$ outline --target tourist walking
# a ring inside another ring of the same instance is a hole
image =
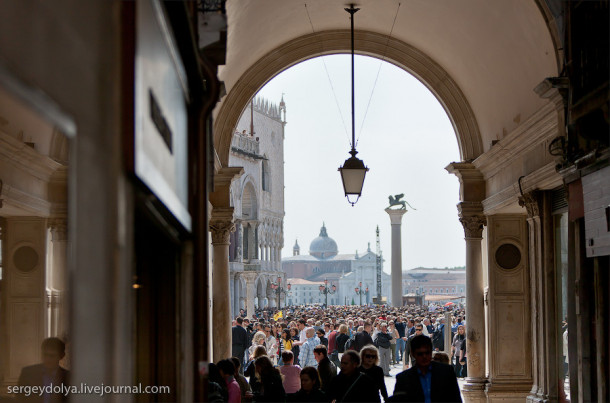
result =
[[[462,325],[458,325],[457,329],[457,333],[455,335],[453,339],[451,351],[452,353],[453,359],[455,363],[454,369],[457,377],[461,377],[462,367],[460,360],[460,353],[462,344],[466,342],[465,333],[465,327]]]
[[[247,350],[250,345],[248,341],[248,335],[246,330],[243,326],[243,319],[240,315],[236,319],[235,324],[232,328],[232,356],[237,357],[240,361],[240,367],[243,371],[245,351]]]
[[[380,365],[383,370],[384,376],[390,376],[390,370],[391,350],[390,352],[392,336],[388,332],[387,324],[384,322],[380,324],[380,330],[377,334],[375,338],[375,345],[379,348],[380,361]]]
[[[388,333],[393,337],[390,341],[391,347],[390,345],[391,357],[391,364],[393,365],[398,363],[399,361],[397,358],[397,342],[399,338],[399,335],[397,329],[396,329],[394,321],[390,320],[388,323]]]
[[[350,349],[344,353],[341,359],[341,371],[333,380],[330,386],[328,399],[337,403],[348,402],[380,402],[378,390],[376,383],[367,375],[359,371],[361,361],[358,353]]]
[[[331,382],[337,374],[337,370],[336,366],[332,363],[328,357],[327,352],[326,346],[320,344],[314,348],[314,357],[318,364],[317,368],[320,378],[322,391],[327,393]]]
[[[420,323],[415,326],[415,333],[408,338],[407,341],[405,351],[406,356],[407,354],[406,363],[407,363],[409,367],[413,367],[415,364],[415,357],[412,355],[411,342],[416,336],[423,335],[423,325]],[[429,336],[424,336],[427,337]]]
[[[274,367],[268,356],[260,356],[255,362],[256,375],[261,384],[260,390],[254,394],[253,402],[281,402],[285,401],[286,394],[282,382],[282,377],[280,371]]]
[[[356,352],[360,352],[361,348],[366,345],[373,344],[373,340],[371,336],[372,327],[371,322],[367,320],[364,325],[363,331],[358,332],[355,336],[355,342],[353,347]]]
[[[379,365],[379,358],[378,351],[373,345],[369,345],[362,348],[360,353],[361,361],[361,366],[359,367],[359,371],[367,375],[375,382],[376,392],[378,395],[380,392],[385,402],[388,397],[387,389],[386,389],[383,369]]]
[[[286,394],[295,393],[300,389],[300,379],[301,367],[293,364],[294,360],[294,356],[292,352],[286,349],[282,354],[283,365],[279,367],[280,372],[283,376],[283,384]]]
[[[451,366],[437,362],[432,361],[432,342],[429,337],[422,335],[417,335],[411,341],[412,354],[415,358],[415,366],[407,370],[402,372],[396,376],[396,383],[392,402],[462,402],[459,388],[455,374]]]
[[[304,367],[300,374],[300,378],[301,386],[299,391],[294,394],[287,396],[287,401],[292,402],[314,403],[323,402],[325,403],[329,401],[328,396],[320,389],[321,383],[318,373],[314,367]]]
[[[230,359],[224,359],[218,362],[217,367],[225,383],[225,387],[227,391],[227,403],[241,403],[241,389],[234,376],[235,372],[235,367],[233,363]]]
[[[306,329],[306,340],[304,344],[300,346],[299,362],[302,367],[311,366],[317,368],[318,363],[315,359],[313,351],[315,347],[319,344],[319,339],[315,335],[315,330],[311,327]]]

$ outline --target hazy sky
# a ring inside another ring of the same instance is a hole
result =
[[[456,205],[459,200],[459,181],[443,169],[448,163],[460,160],[456,137],[446,113],[432,93],[414,77],[394,65],[366,56],[356,56],[356,132],[358,156],[370,169],[365,180],[362,196],[354,208],[346,201],[338,169],[349,156],[351,128],[350,55],[333,55],[307,60],[274,77],[258,94],[278,104],[283,92],[287,108],[287,123],[285,133],[285,193],[284,246],[281,256],[291,256],[294,243],[297,238],[303,254],[308,254],[309,244],[319,233],[322,222],[326,223],[328,234],[338,243],[339,253],[365,252],[369,241],[375,252],[375,229],[379,224],[382,250],[385,260],[384,271],[391,272],[391,230],[389,217],[384,210],[388,205],[388,196],[403,193],[405,198],[416,210],[411,209],[403,216],[402,239],[403,270],[419,267],[448,267],[465,265],[464,231],[458,220]],[[381,64],[381,68],[372,97],[371,93]],[[370,99],[370,105],[365,119],[364,115]]]

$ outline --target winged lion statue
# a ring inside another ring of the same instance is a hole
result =
[[[416,210],[416,209],[411,206],[407,201],[403,200],[400,200],[404,197],[404,193],[400,194],[398,194],[393,196],[391,195],[387,198],[389,198],[389,203],[390,203],[389,207],[396,206],[401,206],[401,209],[407,210],[406,209],[407,204],[411,209]]]

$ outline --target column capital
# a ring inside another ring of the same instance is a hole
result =
[[[528,218],[540,217],[542,210],[542,195],[541,191],[537,190],[533,190],[533,191],[523,194],[523,196],[519,197],[519,205],[526,208],[527,212]]]
[[[483,228],[487,223],[486,216],[466,216],[459,219],[462,224],[464,228],[465,234],[465,239],[482,239],[482,234]]]
[[[233,210],[232,206],[227,208],[213,208],[209,224],[209,228],[212,234],[212,244],[223,244],[230,245],[230,236],[231,232],[235,231],[235,224],[233,220]]]
[[[55,217],[48,220],[48,226],[51,231],[52,241],[67,241],[67,221],[65,217]]]
[[[255,281],[258,274],[255,272],[249,272],[243,271],[245,272],[240,272],[241,276],[246,280],[247,284],[254,284]]]
[[[396,209],[386,208],[385,211],[389,216],[390,217],[391,225],[399,225],[401,224],[402,216],[408,211],[405,209]]]
[[[483,213],[482,203],[464,202],[457,204],[459,219],[464,228],[466,239],[472,238],[481,240],[483,228],[487,223],[486,217]]]

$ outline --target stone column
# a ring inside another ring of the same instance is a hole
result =
[[[245,272],[242,274],[246,281],[246,310],[248,318],[252,318],[255,310],[254,302],[255,294],[254,295],[255,287],[256,273],[252,272]]]
[[[215,329],[213,333],[214,338],[213,343],[213,356],[214,362],[231,356],[231,313],[230,298],[226,297],[230,295],[229,258],[230,233],[235,230],[235,225],[233,221],[233,207],[227,208],[213,208],[209,225],[212,237],[213,253],[213,322]]]
[[[486,381],[486,363],[485,350],[486,346],[485,333],[484,292],[484,285],[482,259],[482,234],[483,228],[486,223],[486,219],[482,212],[482,206],[478,203],[461,202],[458,206],[460,221],[464,227],[466,246],[466,285],[467,333],[466,346],[468,353],[467,363],[468,367],[468,376],[463,388],[464,397],[467,402],[481,402],[486,401],[485,391]]]
[[[235,292],[236,294],[235,285],[235,275],[234,273],[230,273],[229,282],[230,292],[228,295],[230,303],[230,307],[231,317],[232,319],[236,316],[235,311]]]
[[[241,280],[240,273],[236,273],[234,274],[233,283],[233,305],[234,306],[233,313],[233,317],[235,317],[239,315],[240,307],[241,285]]]
[[[556,294],[554,252],[553,223],[551,215],[551,203],[550,196],[546,192],[534,190],[521,196],[518,203],[527,209],[530,292],[532,340],[533,372],[533,385],[527,400],[537,402],[557,401],[559,397],[559,380],[560,376],[557,372],[562,346],[562,340],[558,339],[557,330],[559,326],[557,319],[556,304],[554,299]]]
[[[68,314],[66,301],[67,253],[67,230],[65,218],[56,218],[49,221],[52,241],[52,257],[50,283],[52,297],[51,302],[51,331],[49,335],[66,339],[68,326]]]
[[[402,247],[401,242],[401,226],[402,216],[408,211],[405,209],[392,209],[388,208],[384,210],[389,214],[391,225],[392,250],[391,259],[391,279],[392,283],[391,290],[391,306],[398,307],[402,306],[402,255],[401,251]]]

